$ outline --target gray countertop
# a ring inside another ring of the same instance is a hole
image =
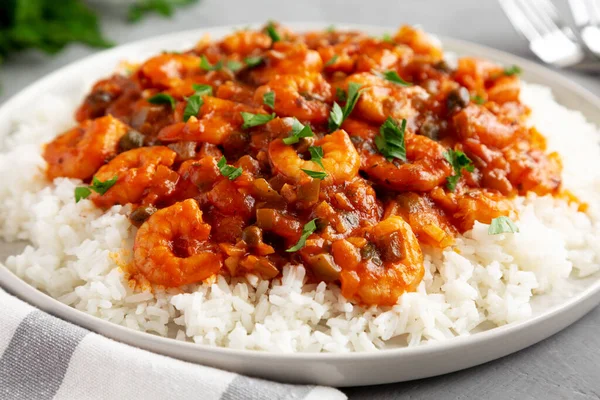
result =
[[[104,32],[118,44],[173,31],[230,24],[240,24],[275,19],[281,21],[319,21],[373,24],[394,27],[402,23],[419,24],[430,32],[476,42],[532,59],[524,41],[514,31],[495,0],[430,0],[396,1],[376,0],[361,1],[323,0],[286,1],[280,0],[203,0],[197,5],[179,11],[172,20],[150,17],[135,25],[126,24],[119,12],[99,5],[97,0],[94,6],[102,12]],[[444,376],[399,384],[344,389],[350,398],[389,399],[574,399],[600,399],[600,308],[596,308],[578,322],[553,337],[520,352],[487,364]],[[30,83],[60,67],[95,51],[81,46],[72,46],[53,58],[32,52],[25,53],[13,58],[0,69],[1,103]],[[570,78],[600,95],[600,78],[563,72]],[[568,18],[565,0],[554,0],[564,14]]]

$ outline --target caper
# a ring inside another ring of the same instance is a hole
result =
[[[136,209],[130,214],[129,219],[135,226],[139,226],[145,222],[149,217],[157,211],[155,207],[151,205],[146,206],[141,206]]]
[[[103,90],[99,90],[92,92],[87,98],[88,101],[94,104],[101,103],[107,103],[112,102],[113,98],[112,94]]]
[[[256,226],[252,225],[245,228],[242,233],[242,239],[249,247],[253,247],[259,245],[262,241],[262,230]]]
[[[442,72],[451,73],[453,72],[453,68],[449,65],[447,61],[443,60],[441,61],[440,61],[434,65],[434,68]]]
[[[468,105],[470,101],[470,96],[469,92],[466,88],[461,86],[457,89],[452,90],[448,95],[447,100],[447,109],[451,112],[462,109]]]
[[[335,281],[339,278],[342,268],[336,264],[333,258],[330,254],[319,254],[315,256],[312,256],[309,260],[309,264],[313,272],[317,278],[326,282]]]
[[[119,148],[120,152],[124,152],[133,149],[141,147],[144,145],[144,135],[137,131],[132,129],[131,129],[124,135],[123,135],[119,141]]]

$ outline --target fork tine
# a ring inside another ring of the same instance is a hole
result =
[[[578,26],[584,26],[590,22],[590,17],[587,9],[587,5],[584,0],[568,0],[572,15],[576,25]]]
[[[524,37],[531,42],[537,38],[541,37],[541,35],[535,27],[514,0],[499,0],[499,2],[514,28]]]
[[[598,1],[592,0],[587,0],[587,9],[589,14],[589,18],[591,23],[596,24],[600,23],[600,4],[598,4]]]
[[[538,1],[534,0],[519,0],[520,5],[526,15],[531,22],[543,36],[548,34],[559,29],[557,26],[548,15]]]

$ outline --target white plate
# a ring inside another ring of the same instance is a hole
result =
[[[41,309],[118,341],[176,358],[250,375],[287,382],[312,383],[336,386],[368,385],[404,381],[447,373],[474,366],[512,353],[544,339],[573,323],[600,302],[600,280],[598,276],[581,282],[581,292],[573,298],[556,303],[544,298],[536,300],[535,316],[526,321],[496,328],[470,336],[454,338],[444,342],[409,348],[393,349],[370,353],[328,354],[277,354],[244,350],[235,350],[181,342],[131,330],[99,319],[65,305],[26,284],[4,267],[0,267],[0,281],[3,287]],[[179,50],[191,47],[203,34],[210,33],[213,39],[230,33],[235,27],[229,26],[174,33],[121,46],[97,54],[65,67],[31,85],[0,107],[0,136],[8,134],[12,117],[33,102],[40,93],[80,92],[82,79],[92,81],[108,75],[122,59],[142,59],[166,49]],[[569,108],[580,110],[590,120],[600,125],[600,100],[585,90],[555,73],[526,60],[498,51],[473,44],[449,39],[442,39],[445,49],[463,55],[474,55],[494,60],[509,65],[516,64],[522,67],[524,80],[551,87],[558,101]],[[374,35],[381,35],[385,32],[393,32],[394,28],[337,24],[339,28],[359,29]],[[293,23],[287,25],[298,31],[323,28],[329,24]],[[0,256],[4,259],[12,247],[0,243]]]

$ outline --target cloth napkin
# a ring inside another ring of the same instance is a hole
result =
[[[0,400],[28,399],[70,399],[170,399],[235,400],[239,399],[266,400],[284,399],[289,400],[345,399],[346,395],[333,388],[317,386],[283,384],[244,376],[159,355],[114,341],[40,311],[0,289]]]

